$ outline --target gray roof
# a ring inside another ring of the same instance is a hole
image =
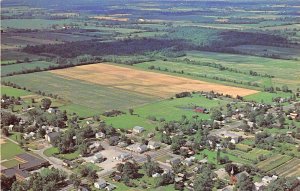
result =
[[[106,184],[106,181],[104,179],[100,178],[95,182],[100,185],[105,184]]]
[[[59,137],[60,135],[60,133],[58,132],[51,132],[46,135],[48,135],[50,139],[54,139]]]
[[[144,127],[138,126],[136,126],[132,129],[139,130],[144,130]]]

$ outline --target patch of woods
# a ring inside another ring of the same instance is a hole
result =
[[[187,43],[180,40],[173,40],[144,38],[142,39],[129,39],[117,41],[107,42],[101,42],[93,40],[89,41],[69,42],[64,44],[56,45],[48,45],[28,46],[23,49],[23,51],[28,53],[35,54],[40,54],[45,53],[57,55],[66,58],[73,58],[82,55],[86,54],[94,56],[117,55],[124,55],[141,54],[145,52],[149,52],[163,49],[173,47],[177,47],[177,50],[188,49],[192,49],[192,46]]]

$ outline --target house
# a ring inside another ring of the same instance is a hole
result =
[[[106,137],[105,133],[101,132],[99,132],[95,134],[95,137],[98,138],[105,138]]]
[[[229,132],[225,132],[220,135],[218,136],[225,138],[231,138],[230,141],[231,143],[236,144],[240,141],[240,138],[241,136],[237,134]]]
[[[133,133],[134,133],[138,134],[143,132],[145,130],[144,127],[139,126],[135,126],[133,129]]]
[[[123,153],[119,155],[113,158],[117,160],[125,161],[131,158],[133,156],[128,153]]]
[[[99,153],[95,154],[92,158],[91,156],[91,161],[92,163],[96,163],[104,161],[105,158],[104,158],[102,154]]]
[[[181,163],[181,161],[179,157],[174,157],[176,158],[172,158],[168,160],[166,160],[166,162],[171,164],[172,165]]]
[[[135,144],[127,146],[126,149],[137,153],[142,153],[148,150],[147,145],[136,143]]]
[[[51,132],[45,135],[45,139],[50,143],[55,143],[53,142],[57,140],[55,139],[58,139],[60,135],[60,133],[58,132]]]
[[[116,186],[112,184],[108,184],[105,188],[107,191],[111,191],[117,188],[116,187]]]
[[[207,114],[208,112],[209,111],[205,108],[201,107],[196,107],[194,110],[194,111],[199,113],[203,113]]]
[[[94,187],[100,189],[101,189],[105,188],[107,184],[105,180],[101,178],[100,178],[94,183]]]
[[[148,145],[147,147],[152,150],[159,149],[160,148],[160,144],[154,141],[150,141],[149,140]]]

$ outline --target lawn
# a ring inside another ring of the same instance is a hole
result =
[[[56,155],[58,157],[63,159],[72,160],[77,159],[79,156],[79,151],[76,151],[72,153],[64,154],[59,154],[59,152],[58,148],[54,147],[52,147],[44,151],[44,155],[46,155],[48,157]]]
[[[1,86],[1,95],[6,94],[8,96],[20,97],[23,96],[31,95],[32,93],[25,90],[18,89],[2,85]]]
[[[14,143],[9,140],[8,141],[6,138],[5,143],[1,144],[1,160],[7,159],[11,159],[15,157],[16,155],[21,154],[26,152],[18,145]]]
[[[21,140],[21,133],[19,132],[10,132],[10,134],[9,138],[15,141],[16,141],[16,142]]]
[[[54,147],[52,147],[50,148],[45,150],[43,154],[47,156],[48,157],[52,156],[59,153],[59,152],[58,148]]]

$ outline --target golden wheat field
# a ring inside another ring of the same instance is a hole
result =
[[[153,96],[165,98],[173,95],[180,92],[185,91],[213,91],[234,96],[238,95],[243,96],[252,94],[257,93],[257,91],[248,89],[228,86],[207,82],[169,75],[158,73],[139,70],[133,68],[123,67],[105,63],[100,63],[98,64],[94,64],[79,66],[74,67],[65,69],[50,71],[53,73],[59,75],[63,77],[72,79],[76,79],[88,82],[125,90],[136,92]]]

